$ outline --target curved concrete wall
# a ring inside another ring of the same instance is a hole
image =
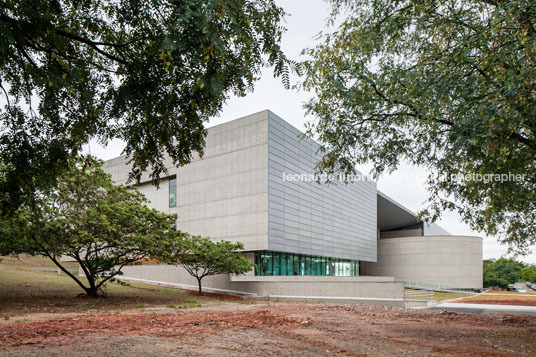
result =
[[[482,288],[482,238],[471,236],[421,236],[417,237],[406,237],[382,239],[378,240],[378,252],[377,263],[361,262],[361,275],[392,276],[399,280],[441,284],[454,288]]]

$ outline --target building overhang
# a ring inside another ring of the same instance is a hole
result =
[[[416,214],[401,205],[386,195],[379,191],[377,193],[377,215],[378,229],[381,231],[389,231],[415,228],[422,228],[422,222],[416,219]]]
[[[398,231],[407,230],[420,230],[422,235],[450,235],[450,233],[443,229],[435,223],[429,224],[421,221],[417,219],[417,214],[413,212],[378,190],[377,193],[377,225],[380,232]]]

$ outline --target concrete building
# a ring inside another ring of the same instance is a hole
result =
[[[380,275],[393,276],[398,280],[405,281],[408,286],[455,288],[482,288],[483,280],[483,269],[482,238],[471,236],[459,236],[451,235],[436,224],[428,225],[421,222],[417,222],[415,214],[382,193],[378,191],[378,224],[379,236],[376,262],[364,262],[360,273],[373,276]]]
[[[482,286],[482,241],[476,237],[464,237],[463,244],[449,244],[455,239],[461,243],[462,239],[451,236],[436,225],[425,225],[415,219],[415,215],[378,191],[374,182],[366,179],[350,183],[320,184],[311,176],[319,159],[318,143],[303,137],[301,132],[268,110],[242,118],[209,128],[203,159],[195,157],[190,164],[177,168],[167,161],[168,176],[163,178],[159,190],[151,185],[149,177],[142,177],[139,189],[149,200],[151,206],[162,211],[178,214],[177,228],[192,234],[208,236],[216,240],[241,241],[245,246],[244,255],[255,263],[255,269],[244,276],[218,276],[206,278],[205,284],[208,288],[289,297],[321,296],[327,298],[400,299],[404,295],[402,279],[449,284],[461,288],[477,288]],[[195,286],[195,281],[181,268],[163,265],[135,265],[124,269],[126,278]],[[105,162],[104,168],[118,184],[126,184],[130,168],[123,156]],[[416,261],[415,257],[430,248],[429,260]],[[453,254],[463,254],[459,266],[447,258]],[[434,269],[427,268],[426,274],[415,267],[420,264],[435,265]],[[406,261],[398,259],[397,247],[404,248]]]

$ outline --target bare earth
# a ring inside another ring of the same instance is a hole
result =
[[[479,295],[469,297],[456,301],[460,303],[484,304],[505,305],[532,306],[536,306],[536,294],[528,293],[507,292],[497,291],[489,291]]]
[[[377,306],[293,303],[247,304],[226,303],[221,305],[188,310],[162,309],[149,312],[129,312],[122,314],[99,313],[71,315],[50,320],[27,323],[8,323],[0,326],[0,355],[19,356],[61,356],[84,355],[92,356],[159,355],[186,355],[190,356],[211,355],[286,355],[346,355],[357,356],[374,355],[391,356],[408,355],[431,356],[495,356],[534,355],[536,346],[536,316],[456,314],[448,312],[391,308]]]
[[[17,258],[3,256],[0,270],[0,356],[165,356],[170,355],[193,356],[207,355],[226,356],[320,356],[324,355],[377,356],[495,356],[536,355],[536,316],[495,315],[475,315],[436,311],[403,309],[351,304],[343,305],[320,303],[245,303],[241,301],[229,301],[230,297],[214,296],[199,297],[182,290],[138,284],[126,286],[111,284],[106,288],[107,298],[93,299],[76,297],[82,290],[66,276],[38,270],[51,267],[49,262],[38,257],[21,256]],[[492,300],[503,300],[521,299],[519,295],[483,295],[469,299]],[[447,294],[440,299],[455,297]]]

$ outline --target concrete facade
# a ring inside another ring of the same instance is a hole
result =
[[[349,184],[326,185],[314,182],[293,182],[284,180],[284,173],[294,174],[313,173],[316,162],[321,158],[317,155],[318,144],[311,139],[301,138],[302,133],[268,110],[209,128],[203,158],[195,157],[191,163],[179,168],[173,167],[170,162],[166,165],[168,173],[156,190],[148,176],[144,175],[138,188],[147,198],[150,206],[164,212],[178,214],[177,228],[192,234],[208,236],[216,240],[225,240],[244,243],[246,251],[265,250],[368,261],[376,261],[376,186],[372,181]],[[126,184],[130,168],[124,157],[105,161],[104,168],[117,184]],[[169,178],[177,178],[177,207],[169,207]]]
[[[296,180],[283,179],[284,175],[301,175],[314,173],[316,164],[320,161],[319,144],[310,139],[303,138],[301,132],[271,112],[268,112],[268,240],[269,250],[367,261],[375,261],[377,248],[376,200],[376,184],[372,181],[366,181],[346,184],[342,183],[326,184]]]
[[[359,277],[321,276],[255,276],[254,270],[241,277],[222,275],[204,278],[203,285],[210,289],[267,295],[296,296],[397,299],[405,293],[403,283],[397,281],[410,279],[428,282],[447,282],[453,286],[477,288],[482,286],[482,242],[474,237],[454,237],[437,225],[427,225],[417,221],[414,214],[378,191],[373,181],[360,181],[348,184],[338,183],[329,185],[299,180],[289,180],[287,175],[314,173],[316,164],[320,159],[317,142],[302,136],[301,132],[268,110],[209,128],[203,158],[194,157],[190,164],[177,168],[166,158],[167,173],[157,189],[152,185],[148,176],[144,174],[137,188],[147,197],[149,206],[161,211],[178,215],[177,228],[190,234],[207,236],[213,239],[245,243],[244,255],[254,262],[254,251],[270,251],[359,261],[362,268]],[[182,268],[165,265],[135,265],[124,268],[124,277],[196,288],[198,282]],[[104,168],[117,184],[126,184],[130,168],[124,156],[104,162]],[[171,208],[169,202],[170,191],[169,182],[176,179],[177,205]]]
[[[267,112],[262,112],[208,129],[203,159],[196,156],[190,164],[177,168],[168,160],[167,165],[168,175],[161,181],[159,189],[155,189],[148,176],[144,175],[138,188],[149,201],[149,206],[168,213],[176,213],[178,217],[177,228],[195,235],[208,236],[216,240],[225,240],[244,243],[246,250],[268,250],[268,153],[267,135],[268,125]],[[111,174],[114,181],[120,184],[126,184],[130,168],[124,157],[104,162],[104,169]],[[177,178],[177,207],[169,207],[169,178]]]
[[[452,288],[471,288],[475,289],[482,288],[483,281],[482,238],[469,236],[420,236],[379,239],[378,244],[378,263],[371,263],[367,262],[362,264],[362,273],[368,275],[392,276],[399,280],[421,283],[438,284]]]

